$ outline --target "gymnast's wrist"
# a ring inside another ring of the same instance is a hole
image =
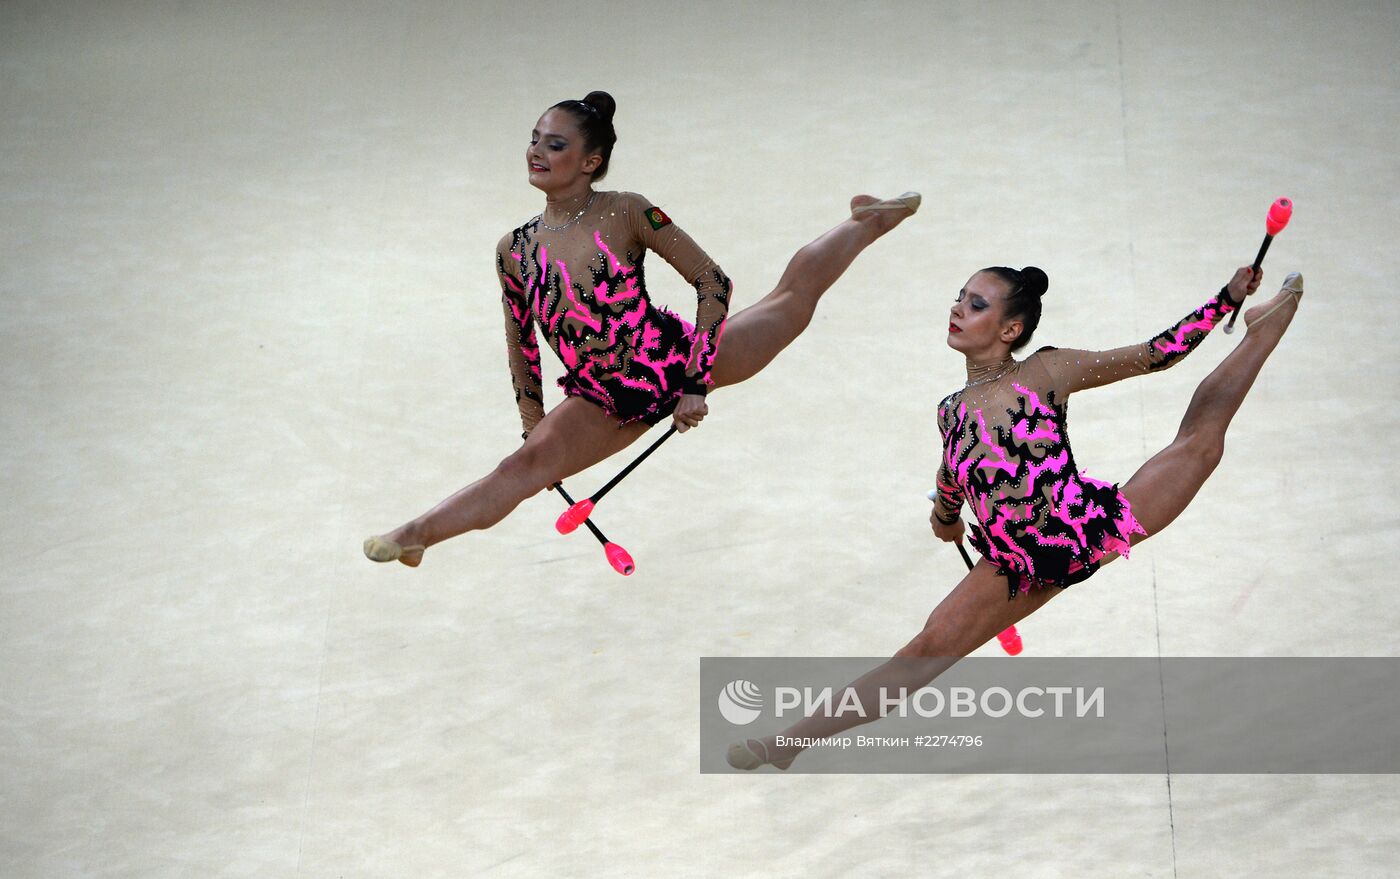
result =
[[[945,526],[951,526],[957,523],[960,519],[960,515],[956,513],[947,519],[935,508],[934,515],[938,522]]]
[[[708,387],[702,377],[698,376],[686,376],[682,384],[682,392],[686,395],[706,396]]]
[[[1239,309],[1243,304],[1243,300],[1236,301],[1229,295],[1229,285],[1223,285],[1218,295],[1222,298],[1234,309]]]

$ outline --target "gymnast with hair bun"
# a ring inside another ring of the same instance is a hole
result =
[[[886,201],[862,194],[850,199],[851,216],[795,253],[773,292],[751,306],[730,316],[731,281],[713,260],[661,209],[639,194],[595,190],[607,172],[616,139],[613,97],[595,90],[582,99],[561,101],[539,117],[525,151],[529,182],[546,195],[543,212],[503,237],[496,250],[496,266],[502,290],[509,364],[525,442],[492,471],[413,520],[363,542],[364,555],[375,561],[418,566],[427,547],[465,532],[491,527],[527,498],[621,450],[668,416],[681,432],[698,425],[708,413],[706,391],[752,378],[808,326],[820,298],[864,249],[917,210],[921,197],[911,192]],[[696,289],[698,300],[694,325],[649,300],[643,258],[653,251]],[[563,401],[546,413],[543,402],[538,336],[542,336],[564,365]]]
[[[1181,513],[1222,459],[1225,432],[1260,370],[1294,316],[1303,292],[1302,275],[1290,273],[1276,298],[1245,313],[1246,337],[1196,389],[1173,442],[1146,462],[1122,487],[1087,477],[1076,468],[1067,433],[1067,401],[1074,392],[1169,368],[1182,360],[1257,289],[1263,275],[1246,266],[1202,306],[1146,342],[1105,351],[1041,348],[1021,361],[1011,355],[1028,343],[1039,321],[1048,278],[1039,268],[990,267],[974,274],[959,291],[949,314],[947,345],[965,357],[967,383],[939,403],[937,416],[943,447],[930,525],[940,540],[960,543],[965,535],[961,512],[965,504],[972,515],[971,542],[983,557],[929,616],[923,630],[892,659],[851,684],[862,704],[876,704],[879,692],[916,691],[958,660],[1043,605],[1064,588],[1084,580],[1138,542],[1161,531]],[[785,770],[803,748],[782,745],[772,736],[731,745],[727,761],[736,768],[753,769],[768,763]],[[830,737],[871,718],[813,716],[800,720],[781,735],[808,742]]]

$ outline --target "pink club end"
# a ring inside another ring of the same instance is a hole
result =
[[[634,572],[635,566],[632,558],[624,548],[614,543],[609,542],[605,546],[605,553],[612,567],[622,575],[627,576]]]
[[[1291,200],[1285,197],[1275,201],[1269,210],[1266,220],[1266,230],[1268,235],[1275,236],[1286,227],[1291,218],[1293,207]]]
[[[576,502],[556,519],[556,530],[561,534],[569,534],[575,530],[590,516],[594,506],[593,502],[587,498]]]
[[[997,637],[1003,649],[1008,655],[1015,656],[1022,652],[1023,646],[1021,638],[1015,627],[1011,626],[997,635]]]

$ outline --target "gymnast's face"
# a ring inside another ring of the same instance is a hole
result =
[[[591,182],[591,176],[602,161],[601,153],[587,151],[582,133],[572,115],[564,110],[555,108],[548,111],[540,118],[531,134],[526,154],[529,183],[547,194],[568,192],[575,189],[586,188]]]
[[[951,307],[947,341],[948,346],[974,359],[1002,359],[1009,353],[1009,346],[1019,335],[1023,325],[1020,320],[1004,321],[1005,298],[1010,292],[1005,282],[991,273],[979,272],[972,276],[958,293]]]

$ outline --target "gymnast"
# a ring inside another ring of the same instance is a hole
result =
[[[729,317],[731,282],[710,257],[660,209],[636,193],[599,191],[593,187],[606,175],[615,140],[613,97],[598,91],[553,105],[537,122],[525,152],[529,183],[546,194],[543,212],[505,236],[497,246],[496,265],[502,291],[509,363],[525,442],[489,474],[462,489],[422,515],[364,543],[364,555],[375,561],[418,566],[426,548],[464,532],[492,527],[527,498],[621,450],[669,415],[680,432],[699,425],[708,412],[706,391],[752,378],[808,326],[819,300],[862,250],[916,211],[921,200],[916,192],[885,200],[859,194],[850,201],[851,216],[794,254],[776,288],[757,303]],[[697,290],[698,302],[695,326],[649,300],[642,265],[647,249],[655,252]],[[563,402],[544,413],[537,327],[563,364]]]
[[[958,660],[1120,555],[1127,558],[1131,546],[1162,530],[1180,514],[1221,460],[1226,430],[1260,370],[1294,316],[1303,292],[1302,275],[1290,273],[1276,298],[1245,313],[1246,337],[1197,388],[1172,443],[1152,457],[1122,487],[1093,479],[1077,471],[1067,434],[1066,405],[1071,393],[1171,367],[1195,349],[1216,325],[1255,292],[1263,275],[1245,266],[1211,300],[1147,342],[1105,351],[1042,348],[1019,362],[1011,354],[1028,343],[1039,321],[1049,278],[1038,268],[991,267],[975,273],[960,290],[950,311],[947,344],[966,358],[967,382],[937,406],[943,448],[931,525],[938,539],[960,543],[965,533],[960,511],[966,503],[975,521],[969,539],[983,557],[933,611],[920,632],[889,661],[849,685],[863,704],[877,704],[879,692],[916,691]],[[776,736],[731,745],[727,757],[733,767],[752,770],[767,763],[786,770],[803,748],[776,745]],[[875,718],[810,716],[781,733],[799,741],[818,741]]]

